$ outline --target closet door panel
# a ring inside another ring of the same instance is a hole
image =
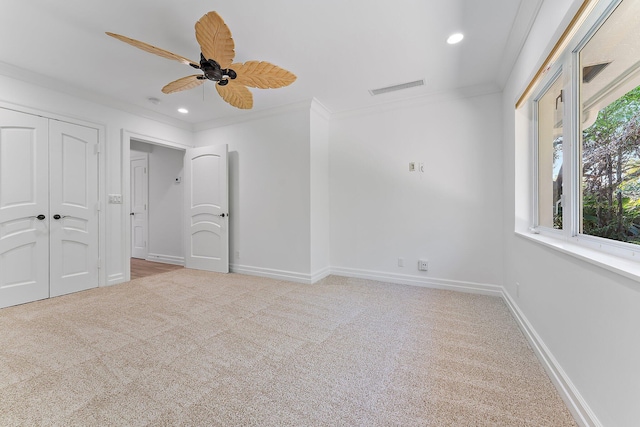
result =
[[[44,118],[0,108],[0,308],[49,297],[49,191],[48,168],[48,120]]]
[[[50,121],[50,183],[51,233],[50,237],[51,261],[51,297],[91,288],[98,287],[98,226],[99,222],[98,199],[98,134],[96,129],[57,121]]]

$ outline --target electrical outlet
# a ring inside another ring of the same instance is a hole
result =
[[[236,259],[240,259],[240,252],[238,249],[235,253]]]
[[[399,267],[404,267],[404,258],[399,257],[397,261],[398,268]]]
[[[423,271],[428,271],[428,261],[426,260],[419,260],[418,263],[418,270]]]
[[[414,172],[416,168],[415,167],[415,162],[410,162],[409,165],[409,170],[410,172]]]

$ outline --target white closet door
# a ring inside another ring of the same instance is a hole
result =
[[[49,140],[50,148],[50,245],[51,297],[96,287],[98,282],[99,251],[98,246],[99,229],[98,180],[98,134],[97,129],[51,120]]]
[[[49,192],[48,169],[48,119],[16,112],[0,108],[0,308],[49,297]]]

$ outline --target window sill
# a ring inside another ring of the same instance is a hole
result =
[[[610,254],[587,247],[556,237],[540,234],[534,234],[526,232],[515,231],[516,235],[531,241],[538,243],[605,269],[618,274],[635,281],[640,282],[640,259],[637,261]],[[640,290],[640,283],[638,284]]]

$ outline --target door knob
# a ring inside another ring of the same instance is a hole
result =
[[[44,220],[46,218],[45,215],[41,214],[36,216],[31,216],[28,218],[35,218],[39,220]]]
[[[224,218],[230,216],[227,214],[223,213],[218,215],[217,216]]]
[[[62,218],[64,218],[67,216],[62,216],[58,214],[56,214],[52,217],[56,220],[58,220]]]
[[[131,211],[130,216],[134,216],[135,214],[136,213],[132,212]]]

